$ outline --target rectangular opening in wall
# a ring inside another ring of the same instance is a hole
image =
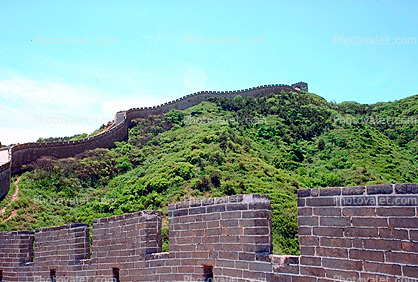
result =
[[[112,268],[113,276],[113,282],[120,282],[119,273],[119,268],[115,267]]]
[[[0,270],[0,282],[4,281],[3,280],[3,272],[4,271]]]
[[[56,282],[56,270],[54,269],[50,269],[50,281],[52,282]]]
[[[213,282],[213,266],[211,265],[207,265],[203,264],[203,278],[205,282]]]

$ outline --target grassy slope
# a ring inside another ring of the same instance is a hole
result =
[[[355,185],[381,183],[418,182],[417,141],[417,123],[400,125],[392,124],[344,123],[343,120],[368,117],[416,117],[418,113],[418,97],[414,96],[397,102],[366,105],[349,102],[337,105],[328,103],[320,97],[312,94],[281,94],[258,99],[216,99],[211,102],[206,102],[181,112],[172,111],[163,118],[157,117],[141,120],[130,131],[128,141],[117,143],[117,147],[111,150],[99,149],[66,159],[56,160],[45,158],[30,166],[31,171],[23,174],[21,179],[19,200],[12,204],[0,221],[6,218],[14,208],[18,211],[18,216],[0,224],[0,230],[31,229],[74,222],[92,223],[93,218],[126,213],[146,209],[160,209],[166,212],[167,204],[189,199],[246,193],[270,194],[272,204],[274,249],[276,253],[298,254],[297,235],[296,198],[296,188]]]

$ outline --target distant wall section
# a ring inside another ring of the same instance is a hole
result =
[[[11,174],[10,163],[7,163],[0,166],[0,200],[4,198],[7,194],[10,188],[11,180]]]
[[[119,124],[98,135],[88,138],[76,141],[62,142],[38,143],[27,143],[14,146],[11,149],[12,158],[11,159],[11,172],[15,173],[21,170],[22,165],[27,164],[37,159],[42,156],[50,156],[58,158],[70,157],[88,150],[99,148],[113,148],[116,141],[120,141],[127,137],[127,126],[125,121]]]

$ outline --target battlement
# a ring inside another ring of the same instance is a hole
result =
[[[40,229],[35,232],[0,232],[0,271],[4,281],[46,281],[53,275],[57,281],[135,281],[205,281],[213,277],[214,281],[416,281],[418,277],[418,184],[397,184],[298,190],[298,213],[300,256],[283,256],[271,254],[271,208],[268,195],[240,195],[185,202],[169,205],[169,252],[161,253],[161,230],[162,212],[147,211],[93,220],[93,243],[90,254],[89,226],[84,224],[72,224],[64,226]]]
[[[307,92],[308,90],[308,84],[304,82],[300,81],[300,82],[293,84],[291,86],[299,91],[303,90],[303,91]]]

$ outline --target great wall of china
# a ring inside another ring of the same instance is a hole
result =
[[[109,148],[113,147],[116,141],[120,141],[126,138],[128,133],[128,129],[132,124],[132,120],[138,118],[143,118],[150,115],[158,115],[168,112],[173,109],[183,110],[207,100],[212,97],[223,97],[232,98],[238,95],[245,97],[259,97],[267,95],[271,93],[281,93],[281,91],[294,92],[300,92],[301,89],[308,90],[308,84],[303,82],[299,82],[291,85],[276,84],[260,86],[242,90],[228,91],[203,91],[194,93],[164,104],[152,107],[140,108],[134,108],[116,113],[114,121],[111,127],[97,135],[92,137],[76,141],[62,142],[38,143],[28,143],[15,145],[10,148],[10,162],[0,165],[0,200],[8,193],[10,186],[10,175],[20,171],[22,166],[34,161],[42,156],[51,156],[59,158],[70,157],[88,150],[98,148]]]
[[[204,281],[222,282],[251,281],[319,282],[325,281],[418,282],[418,184],[393,184],[350,187],[339,187],[298,190],[298,230],[301,256],[272,255],[271,205],[267,195],[241,195],[192,201],[170,205],[168,210],[169,228],[169,252],[162,252],[162,213],[157,211],[144,211],[94,220],[91,240],[89,225],[76,223],[63,226],[44,228],[34,231],[0,232],[0,281]],[[275,85],[234,92],[205,92],[190,95],[169,103],[156,107],[118,112],[110,129],[94,137],[76,142],[54,143],[31,143],[14,146],[11,150],[12,162],[0,167],[0,185],[10,186],[10,174],[20,170],[21,165],[45,155],[65,157],[98,147],[112,147],[114,142],[125,138],[132,119],[167,112],[172,109],[184,109],[197,104],[215,95],[233,98],[236,94],[255,97],[283,91],[297,91],[305,86],[300,84],[291,86]]]
[[[0,281],[193,281],[217,281],[221,282],[256,281],[317,282],[321,281],[418,282],[418,184],[398,184],[298,190],[298,215],[300,256],[273,255],[272,250],[271,206],[267,195],[241,195],[192,201],[169,205],[169,252],[162,252],[161,226],[162,214],[156,211],[145,211],[94,220],[92,243],[90,248],[89,225],[77,224],[39,229],[35,231],[0,232]]]

